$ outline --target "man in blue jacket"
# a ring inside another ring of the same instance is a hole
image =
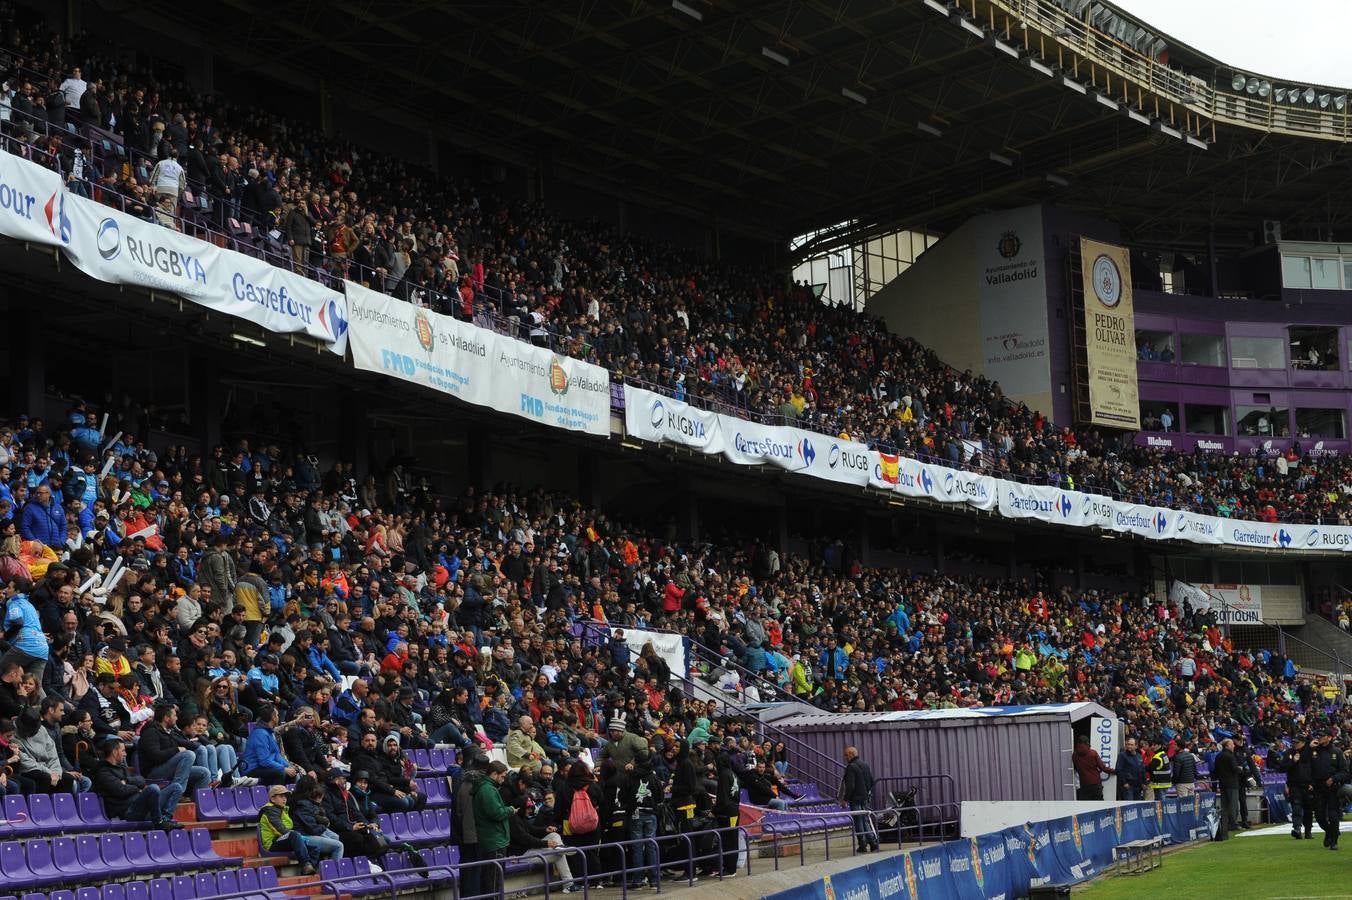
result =
[[[0,669],[11,663],[21,666],[26,673],[32,675],[37,684],[36,702],[40,702],[46,696],[43,687],[43,673],[49,656],[49,643],[42,629],[39,615],[26,593],[19,591],[20,586],[28,586],[26,582],[15,580],[5,585],[0,595],[5,598],[4,615],[4,630],[9,640],[9,649],[0,660]]]
[[[37,486],[31,501],[24,506],[20,521],[20,532],[26,540],[37,540],[50,547],[57,548],[63,547],[66,539],[66,522],[65,513],[61,503],[53,498],[50,486],[44,483]]]
[[[282,754],[274,733],[280,717],[275,706],[264,704],[259,707],[256,728],[249,734],[240,763],[241,770],[246,776],[258,778],[261,783],[269,785],[285,784],[294,781],[298,773],[297,769],[289,764]]]

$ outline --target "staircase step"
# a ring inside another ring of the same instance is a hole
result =
[[[198,816],[198,812],[195,802],[187,801],[177,803],[172,817],[174,821],[185,823],[192,823],[197,822]]]
[[[235,857],[250,857],[259,855],[259,847],[258,838],[254,833],[246,836],[213,839],[212,843],[215,850],[220,856]]]

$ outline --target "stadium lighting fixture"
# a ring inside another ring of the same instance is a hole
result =
[[[1257,91],[1259,96],[1262,98],[1267,98],[1271,93],[1272,87],[1270,81],[1264,80],[1259,83]]]
[[[1087,93],[1087,88],[1082,84],[1068,76],[1062,75],[1062,85],[1083,95]]]
[[[934,137],[941,137],[943,132],[938,128],[925,122],[917,122],[916,126],[919,131]]]
[[[992,151],[987,155],[991,161],[1010,167],[1014,166],[1014,161],[1011,157]]]
[[[1050,173],[1046,173],[1044,177],[1047,182],[1055,186],[1063,188],[1069,187],[1070,183],[1069,180],[1061,176]]]
[[[1237,72],[1232,79],[1232,89],[1236,91],[1243,91],[1246,86],[1246,80],[1245,76]]]
[[[1204,141],[1191,135],[1185,135],[1184,138],[1185,143],[1196,148],[1204,150],[1208,149],[1208,144]]]
[[[1326,93],[1319,95],[1318,102],[1321,109],[1327,109],[1332,99],[1330,94]]]
[[[1257,94],[1260,86],[1260,81],[1256,78],[1249,78],[1245,86],[1246,93],[1253,95]]]
[[[761,55],[766,58],[786,67],[790,65],[790,61],[788,57],[768,47],[763,46],[761,50]]]
[[[1183,96],[1182,101],[1186,104],[1200,104],[1204,102],[1202,97],[1190,93]]]
[[[1302,93],[1302,98],[1307,105],[1313,105],[1316,98],[1316,92],[1312,87],[1307,89]]]
[[[1068,28],[1063,26],[1059,28],[1054,32],[1054,36],[1064,38],[1073,36],[1073,32]]]
[[[1119,107],[1117,101],[1100,93],[1095,93],[1095,100],[1100,104],[1111,110],[1116,111]]]
[[[1347,99],[1346,95],[1340,95],[1334,99],[1334,106],[1336,110],[1341,111],[1346,107]]]
[[[672,0],[671,8],[691,18],[698,22],[702,22],[704,17],[701,11],[679,0]]]
[[[229,335],[234,340],[260,348],[266,348],[267,344],[263,340],[240,333],[233,332]]]
[[[1287,89],[1278,87],[1274,93],[1274,101],[1277,103],[1285,102],[1287,93]]]
[[[869,99],[861,94],[848,88],[842,87],[840,90],[841,95],[862,105],[867,105]]]
[[[1052,69],[1039,61],[1032,57],[1028,57],[1026,60],[1030,68],[1041,73],[1046,76],[1051,77],[1054,73]]]
[[[1289,89],[1287,98],[1288,102],[1294,105],[1300,101],[1301,93],[1297,87]]]
[[[950,8],[937,0],[924,0],[925,5],[941,15],[948,16],[950,13]]]

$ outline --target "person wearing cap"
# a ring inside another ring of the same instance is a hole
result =
[[[291,792],[285,785],[276,784],[269,787],[269,802],[260,809],[259,829],[260,843],[263,849],[269,852],[289,852],[295,855],[302,875],[315,875],[314,855],[304,836],[295,830],[288,804]]]
[[[176,783],[171,782],[163,789],[130,772],[126,764],[126,743],[114,734],[104,738],[100,748],[101,764],[95,769],[93,777],[93,790],[101,799],[106,813],[112,818],[150,822],[153,827],[164,831],[183,827],[172,819],[172,815],[182,792]]]
[[[1331,850],[1337,850],[1343,809],[1340,799],[1340,787],[1349,780],[1349,769],[1342,748],[1335,743],[1332,728],[1325,727],[1319,730],[1313,745],[1311,760],[1311,776],[1314,804],[1314,816],[1325,833],[1324,846]]]
[[[390,841],[379,829],[376,812],[370,803],[368,794],[363,790],[360,797],[349,787],[348,772],[336,767],[328,770],[324,780],[323,806],[332,830],[337,834],[347,854],[378,859],[389,849]],[[362,780],[369,788],[369,775],[362,771],[353,773],[352,781]]]
[[[616,713],[607,724],[608,742],[601,748],[599,757],[602,762],[609,759],[614,761],[617,767],[623,770],[630,769],[637,758],[641,755],[646,757],[649,753],[648,743],[642,736],[626,730],[626,720],[622,714]]]

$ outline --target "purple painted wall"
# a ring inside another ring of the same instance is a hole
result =
[[[917,796],[917,804],[950,800],[1074,800],[1076,780],[1070,762],[1073,745],[1072,725],[1065,716],[1026,716],[996,719],[954,719],[917,722],[868,722],[846,714],[841,724],[792,726],[789,722],[781,723],[790,733],[832,759],[840,759],[846,746],[855,745],[878,779],[895,776],[947,774],[955,781],[956,797],[933,797],[938,788],[929,789],[930,800]]]

